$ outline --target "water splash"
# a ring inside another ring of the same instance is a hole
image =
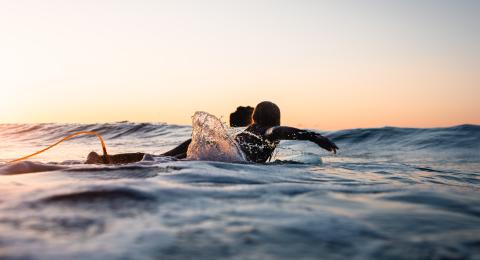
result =
[[[196,112],[192,118],[192,141],[187,152],[187,159],[192,160],[204,160],[230,162],[246,162],[245,157],[232,137],[228,134],[227,130],[220,120],[211,114],[204,112]]]

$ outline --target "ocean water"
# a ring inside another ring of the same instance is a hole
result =
[[[338,155],[330,154],[307,142],[282,141],[271,163],[257,164],[183,160],[155,157],[134,164],[114,166],[82,164],[90,150],[100,152],[100,145],[94,136],[77,137],[28,161],[8,166],[6,161],[34,152],[76,131],[97,131],[103,135],[110,153],[133,152],[162,153],[190,137],[192,127],[166,124],[121,122],[106,124],[0,124],[0,259],[318,259],[480,259],[480,125],[463,125],[446,128],[419,129],[390,127],[369,129],[354,129],[323,133],[340,146]]]

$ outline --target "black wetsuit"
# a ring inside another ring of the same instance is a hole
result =
[[[278,144],[280,140],[272,140],[266,136],[266,131],[272,127],[266,126],[262,126],[257,124],[253,124],[246,129],[235,137],[236,141],[245,155],[247,160],[251,162],[262,163],[268,161],[272,156],[273,152]]]

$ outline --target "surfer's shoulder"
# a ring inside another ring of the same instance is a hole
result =
[[[272,126],[274,127],[270,127],[265,130],[265,136],[267,137],[272,136],[275,130],[276,129],[280,126]]]
[[[241,133],[250,134],[252,134],[258,136],[264,137],[267,136],[267,133],[271,127],[269,126],[265,126],[257,124],[253,124],[249,126]]]

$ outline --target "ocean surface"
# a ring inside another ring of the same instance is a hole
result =
[[[340,148],[338,155],[331,154],[308,142],[282,141],[271,163],[262,164],[177,160],[171,158],[149,157],[138,163],[113,166],[82,164],[90,151],[102,152],[96,136],[77,137],[27,161],[12,165],[5,162],[39,150],[69,134],[79,131],[97,131],[104,137],[110,154],[126,152],[144,152],[158,155],[191,137],[192,127],[157,123],[141,123],[120,122],[104,124],[0,124],[0,259],[305,259],[480,259],[480,126],[472,125],[424,129],[391,127],[320,132],[332,139]]]

